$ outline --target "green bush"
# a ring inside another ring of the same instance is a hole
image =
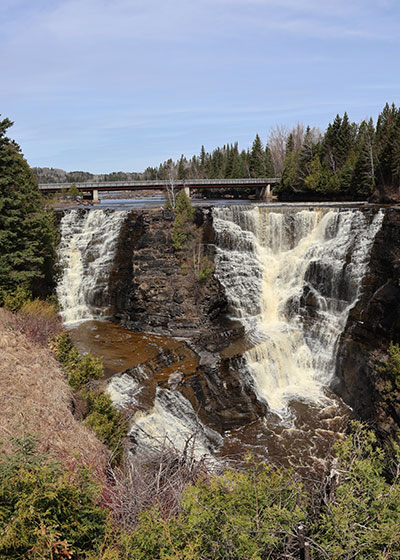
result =
[[[123,451],[123,441],[128,429],[128,424],[119,411],[115,409],[109,396],[102,392],[98,394],[82,390],[80,394],[86,401],[88,409],[88,413],[83,423],[92,429],[100,440],[112,451],[112,463],[117,464],[121,462]],[[64,366],[67,372],[69,385],[75,390],[83,389],[90,380],[103,378],[104,372],[101,358],[96,358],[89,354],[81,358],[78,351],[73,345],[72,339],[68,333],[63,333],[55,339],[55,349],[56,357]]]
[[[176,204],[175,208],[177,213],[173,226],[172,233],[172,245],[175,250],[178,251],[183,249],[189,237],[190,232],[189,229],[190,224],[193,220],[194,210],[187,195],[183,189],[181,189],[176,198]]]
[[[184,214],[178,214],[175,219],[173,226],[172,233],[172,245],[175,250],[178,251],[183,249],[188,238],[188,234],[186,230],[186,225],[187,221]]]
[[[72,388],[76,390],[80,389],[91,380],[101,379],[104,375],[104,371],[101,358],[97,358],[90,354],[81,357],[77,349],[73,347],[73,343],[68,333],[63,333],[55,338],[55,351],[56,357],[64,366],[67,372],[68,381]]]
[[[18,311],[25,303],[29,302],[32,298],[32,294],[29,288],[25,285],[19,285],[16,289],[9,291],[3,291],[0,295],[0,304],[2,304],[8,309],[14,312]]]
[[[88,415],[84,421],[84,424],[92,429],[100,440],[112,451],[112,463],[117,464],[121,462],[123,451],[123,441],[126,436],[128,429],[128,423],[119,411],[115,409],[108,394],[102,393],[96,394],[90,391],[86,396],[86,400],[88,407]]]
[[[56,359],[65,366],[68,363],[70,354],[73,348],[72,340],[69,334],[64,332],[54,338],[55,345],[55,349]]]
[[[353,433],[336,446],[337,464],[335,468],[337,479],[337,488],[327,497],[312,530],[314,540],[319,547],[314,558],[328,558],[332,560],[343,560],[353,558],[361,560],[394,560],[400,558],[400,496],[399,473],[397,472],[393,480],[387,480],[385,470],[390,462],[383,451],[377,446],[374,433],[358,423],[353,423]]]
[[[178,214],[182,214],[186,215],[186,218],[191,221],[193,218],[194,213],[194,209],[184,189],[181,189],[178,194],[176,198],[176,210]]]
[[[400,346],[397,344],[390,343],[389,350],[389,355],[384,367],[385,372],[388,374],[391,380],[395,385],[397,389],[400,389]]]
[[[70,360],[66,367],[68,372],[68,381],[73,389],[79,389],[90,381],[100,379],[104,376],[104,371],[101,358],[97,358],[89,354],[81,358],[77,350],[73,349],[70,353]]]
[[[73,183],[69,188],[67,194],[72,197],[75,198],[78,196],[81,196],[81,194],[75,183]]]
[[[175,559],[208,560],[226,559],[233,560],[270,558],[282,558],[283,551],[287,550],[289,538],[295,531],[298,523],[305,519],[306,495],[289,472],[284,472],[262,464],[249,464],[247,472],[228,471],[222,476],[215,476],[209,481],[189,486],[186,490],[182,504],[183,512],[176,517],[165,521],[157,509],[144,513],[138,526],[132,533],[130,546],[138,560],[171,560]]]
[[[34,440],[30,435],[21,440],[15,439],[15,452],[9,457],[0,452],[0,559],[22,559],[81,558],[87,551],[96,550],[98,544],[103,541],[105,528],[105,513],[97,504],[101,490],[98,484],[94,482],[86,468],[74,474],[68,472],[59,464],[36,452]]]
[[[214,266],[213,264],[207,256],[206,256],[202,259],[201,263],[200,268],[198,275],[198,281],[201,283],[205,283],[212,274],[214,270]]]

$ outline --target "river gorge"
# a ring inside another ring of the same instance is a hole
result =
[[[211,461],[235,459],[250,452],[268,461],[302,468],[321,467],[335,440],[343,434],[350,416],[373,421],[381,431],[388,434],[399,421],[400,410],[386,399],[376,373],[399,322],[398,248],[400,243],[400,215],[396,208],[367,205],[352,206],[326,205],[272,205],[251,204],[196,208],[189,244],[181,251],[175,251],[170,243],[174,212],[164,209],[72,209],[60,218],[62,272],[57,289],[64,325],[69,329],[79,351],[104,356],[107,390],[116,406],[130,416],[129,442],[131,453],[138,453],[144,447],[169,443],[182,451],[189,445],[196,456],[206,456]],[[205,261],[213,264],[206,278],[199,281],[199,270]]]

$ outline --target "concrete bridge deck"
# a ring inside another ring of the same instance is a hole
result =
[[[68,190],[73,183],[82,192],[91,192],[93,195],[93,200],[97,202],[99,191],[110,191],[145,190],[155,190],[171,188],[179,189],[184,188],[189,197],[192,189],[242,188],[255,187],[260,198],[269,197],[271,190],[271,185],[279,183],[280,178],[244,178],[242,179],[201,179],[179,180],[174,181],[168,180],[140,181],[91,182],[61,183],[39,183],[39,190],[43,192],[54,193],[64,190]]]

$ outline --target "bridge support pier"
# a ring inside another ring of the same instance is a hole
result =
[[[272,199],[271,186],[270,184],[266,184],[268,185],[262,187],[261,189],[257,189],[257,195],[260,200],[271,201]]]
[[[185,185],[184,190],[185,193],[188,197],[189,199],[191,196],[190,187],[186,186]]]
[[[98,204],[99,202],[99,196],[98,192],[100,192],[96,189],[93,189],[92,194],[93,195],[92,198],[94,204]]]

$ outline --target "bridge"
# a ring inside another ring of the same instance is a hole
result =
[[[107,191],[152,190],[169,189],[173,188],[178,190],[184,188],[189,197],[194,189],[208,189],[229,188],[242,189],[251,187],[255,187],[258,198],[264,198],[269,199],[271,196],[271,186],[280,182],[280,178],[244,178],[242,179],[195,179],[170,181],[172,180],[134,181],[94,182],[58,183],[39,183],[39,190],[44,193],[55,193],[68,190],[74,183],[80,192],[87,193],[92,193],[93,201],[97,203],[99,199],[98,195],[99,191]]]

